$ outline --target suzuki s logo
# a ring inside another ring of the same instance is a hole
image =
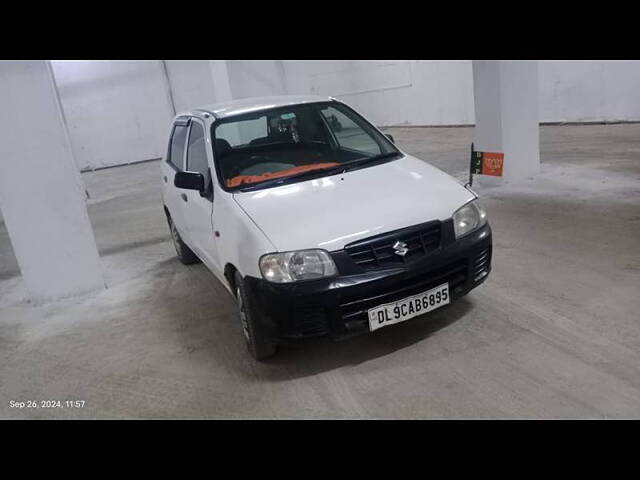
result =
[[[394,249],[394,253],[402,257],[408,253],[408,251],[407,244],[401,241],[396,241],[392,248]]]

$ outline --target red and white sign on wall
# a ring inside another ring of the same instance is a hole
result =
[[[482,170],[481,174],[485,175],[498,176],[502,176],[503,172],[504,154],[496,152],[482,152]]]
[[[471,149],[470,178],[471,180],[473,174],[477,174],[495,176],[503,176],[504,153],[496,152],[485,152],[475,151],[472,144]]]

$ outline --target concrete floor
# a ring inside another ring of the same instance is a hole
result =
[[[417,320],[339,343],[322,340],[284,349],[268,363],[256,363],[246,354],[231,298],[202,264],[186,268],[176,260],[160,205],[158,162],[149,163],[83,174],[92,198],[88,206],[110,289],[97,294],[38,307],[29,306],[4,226],[0,223],[0,418],[603,418],[640,418],[640,124],[579,126],[544,126],[541,132],[542,175],[517,185],[480,189],[494,232],[494,270],[489,280],[462,300]],[[472,128],[388,128],[402,148],[459,177],[465,178]],[[85,399],[85,407],[74,410],[11,408],[9,401]]]

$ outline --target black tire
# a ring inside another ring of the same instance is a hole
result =
[[[236,299],[237,303],[239,319],[247,347],[253,358],[257,360],[263,360],[274,355],[277,345],[265,329],[264,324],[260,321],[263,315],[256,308],[252,296],[247,290],[242,276],[236,270],[235,277]]]
[[[168,221],[172,239],[176,252],[178,258],[183,264],[187,265],[197,263],[201,261],[185,243],[184,243],[170,217],[168,217]]]

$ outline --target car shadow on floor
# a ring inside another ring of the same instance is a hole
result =
[[[466,296],[438,310],[403,323],[383,328],[374,332],[338,341],[327,338],[320,338],[281,345],[274,356],[260,363],[255,373],[266,380],[275,381],[288,380],[310,376],[342,367],[361,364],[370,360],[385,356],[423,341],[462,318],[473,308],[473,301]]]
[[[172,333],[163,339],[168,340],[180,351],[180,360],[185,362],[200,361],[214,371],[227,371],[246,379],[271,382],[285,381],[312,376],[347,366],[354,366],[401,351],[421,342],[427,344],[429,338],[463,318],[474,308],[473,297],[467,296],[457,299],[451,304],[411,320],[357,336],[337,341],[325,337],[292,342],[280,346],[274,356],[264,361],[253,361],[245,346],[233,298],[203,265],[191,265],[188,272],[174,258],[160,263],[153,270],[154,285],[152,290],[163,292],[153,299],[154,316],[161,315],[153,322],[156,327],[160,324]],[[176,290],[176,284],[185,288]]]

